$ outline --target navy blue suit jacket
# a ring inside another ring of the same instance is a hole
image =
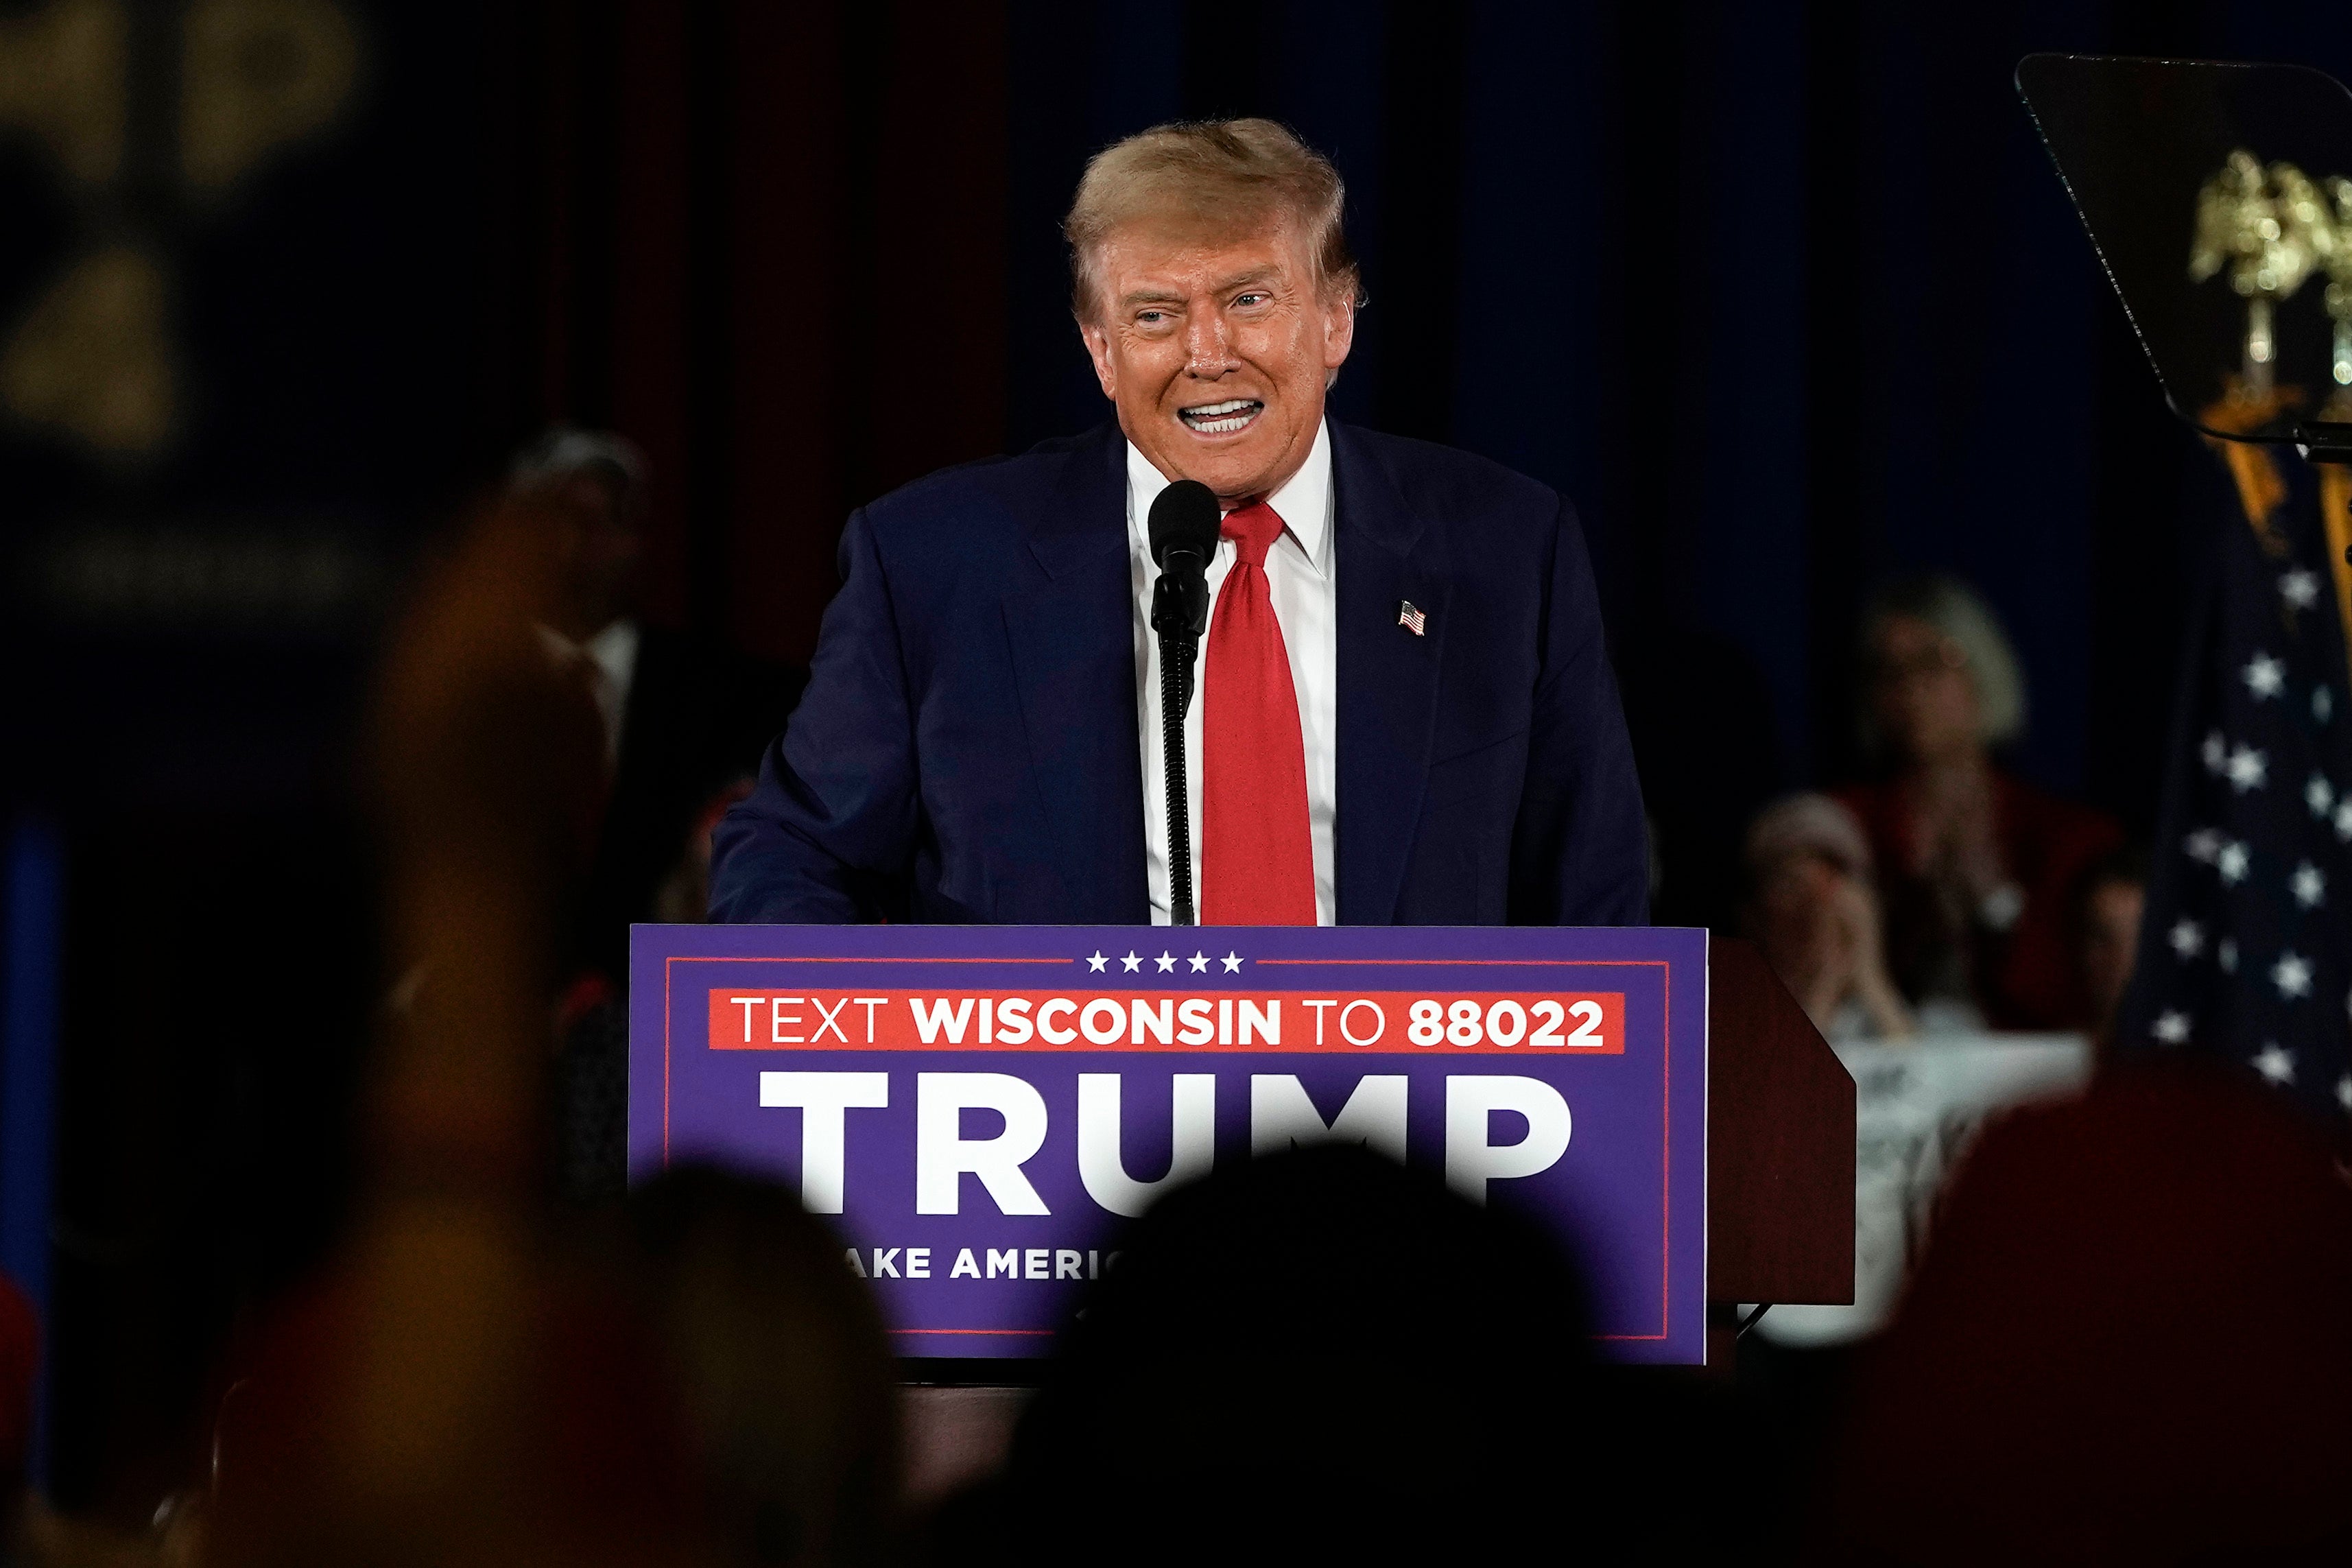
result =
[[[825,614],[806,692],[782,739],[768,750],[755,793],[729,814],[714,836],[711,916],[719,921],[823,923],[890,918],[925,922],[1147,923],[1148,898],[1123,440],[1110,424],[1086,436],[928,477],[854,513],[840,545],[844,586]],[[1478,458],[1331,423],[1336,508],[1337,913],[1340,923],[1634,924],[1646,921],[1647,847],[1643,812],[1582,536],[1571,508],[1554,491]],[[1398,625],[1404,600],[1428,613],[1424,637]]]

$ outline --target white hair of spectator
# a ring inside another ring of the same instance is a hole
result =
[[[1766,806],[1752,821],[1747,836],[1744,856],[1750,874],[1760,880],[1772,867],[1793,855],[1809,854],[1828,860],[1848,875],[1865,879],[1871,875],[1873,858],[1864,828],[1849,808],[1824,794],[1806,792],[1786,795]]]
[[[1958,649],[1978,697],[1980,734],[1987,745],[1997,747],[2019,739],[2026,728],[2027,700],[2022,669],[2013,647],[1994,612],[1974,590],[1949,575],[1933,574],[1905,579],[1886,585],[1872,596],[1863,619],[1861,643],[1865,660],[1871,656],[1883,623],[1895,616],[1911,617],[1931,626]],[[1864,702],[1861,724],[1865,753],[1875,755],[1881,747],[1869,702]]]
[[[649,464],[638,445],[619,434],[560,426],[550,429],[518,455],[507,472],[510,488],[519,490],[531,489],[586,470],[604,468],[619,476],[631,498],[642,492],[649,477]]]

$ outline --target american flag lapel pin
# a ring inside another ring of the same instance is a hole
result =
[[[1402,600],[1400,605],[1400,612],[1397,624],[1417,637],[1424,637],[1426,630],[1426,614],[1409,600]]]

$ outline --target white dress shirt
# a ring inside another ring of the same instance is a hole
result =
[[[1336,647],[1334,511],[1328,434],[1324,425],[1300,469],[1267,499],[1286,527],[1269,551],[1265,569],[1272,604],[1285,643],[1301,722],[1318,924],[1335,924]],[[1169,924],[1171,901],[1158,639],[1149,624],[1157,571],[1150,555],[1147,523],[1151,504],[1169,482],[1131,443],[1127,447],[1129,517],[1149,894],[1153,924]],[[1189,816],[1193,849],[1195,909],[1202,907],[1201,841],[1202,719],[1207,683],[1216,676],[1207,666],[1208,638],[1203,636],[1194,696],[1184,721]],[[1207,570],[1213,627],[1216,598],[1236,552],[1232,541],[1222,541]]]
[[[552,663],[562,669],[577,662],[588,679],[603,721],[607,766],[616,765],[641,638],[640,629],[633,620],[624,617],[615,620],[584,642],[577,642],[542,623],[537,626],[538,635]]]

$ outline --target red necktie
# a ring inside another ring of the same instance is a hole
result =
[[[1201,918],[1205,924],[1314,925],[1318,917],[1300,720],[1285,642],[1272,603],[1265,566],[1267,552],[1285,524],[1270,506],[1259,501],[1225,515],[1221,533],[1234,542],[1237,554],[1218,593],[1207,645],[1203,682]]]

